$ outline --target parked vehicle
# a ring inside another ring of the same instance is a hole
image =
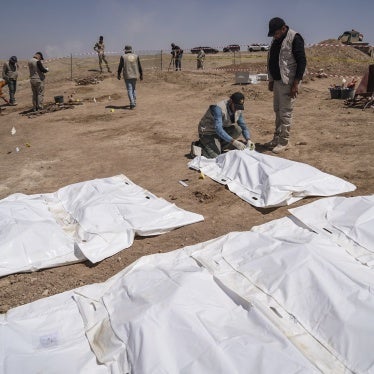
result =
[[[240,50],[240,45],[235,44],[231,44],[223,48],[223,52],[239,52]]]
[[[215,54],[219,52],[219,50],[214,48],[205,46],[206,47],[195,47],[191,49],[191,53],[196,54],[201,50],[199,49],[203,49],[203,51],[207,54]]]
[[[268,44],[254,43],[250,45],[248,45],[248,51],[252,52],[259,51],[267,51],[269,50],[269,46]]]

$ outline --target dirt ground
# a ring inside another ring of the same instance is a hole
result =
[[[142,187],[184,209],[202,214],[205,218],[204,222],[183,227],[166,234],[147,238],[137,238],[131,247],[95,265],[87,262],[43,270],[32,273],[10,275],[0,279],[0,312],[48,296],[87,284],[104,281],[140,257],[149,254],[169,251],[208,240],[233,231],[241,231],[287,215],[287,207],[272,209],[256,209],[229,191],[223,186],[207,178],[199,180],[199,173],[187,168],[191,140],[197,140],[197,124],[209,105],[227,97],[235,91],[242,91],[246,96],[245,119],[251,131],[253,141],[261,143],[270,140],[274,127],[274,117],[272,109],[272,95],[267,89],[267,82],[251,85],[235,85],[234,72],[216,71],[197,72],[193,71],[171,72],[146,69],[144,81],[138,83],[138,107],[134,110],[127,109],[128,101],[123,82],[116,79],[116,75],[106,74],[100,83],[80,86],[58,76],[66,66],[49,63],[51,72],[46,81],[46,102],[53,102],[56,95],[70,96],[83,101],[83,105],[30,118],[21,113],[31,108],[31,90],[25,73],[20,80],[17,93],[18,107],[6,107],[0,116],[0,171],[1,175],[0,198],[16,193],[32,194],[52,192],[71,183],[123,174]],[[374,189],[374,155],[373,151],[374,109],[363,110],[344,107],[343,100],[331,100],[328,86],[341,83],[341,78],[313,79],[309,78],[296,102],[291,137],[291,148],[279,156],[292,160],[303,162],[354,183],[358,190],[345,196],[372,194]],[[364,62],[351,72],[344,66],[347,75],[361,75],[368,65]],[[317,198],[309,198],[296,203],[293,207],[312,202]],[[82,78],[95,73],[82,69]],[[318,66],[329,70],[331,66],[324,66],[322,58]],[[187,179],[188,188],[177,182]],[[15,135],[10,135],[13,127],[17,130]]]

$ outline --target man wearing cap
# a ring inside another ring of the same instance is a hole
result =
[[[8,62],[5,62],[3,66],[2,77],[6,82],[8,84],[9,94],[10,99],[9,100],[9,105],[13,106],[16,105],[15,95],[17,86],[18,70],[17,57],[15,56],[11,56]]]
[[[101,73],[103,72],[102,65],[103,61],[106,65],[107,69],[110,74],[111,72],[104,52],[105,50],[105,46],[103,40],[103,36],[101,36],[100,35],[99,40],[94,46],[94,50],[98,53],[100,71]]]
[[[136,87],[137,79],[143,80],[143,74],[141,65],[139,57],[134,53],[132,51],[132,47],[128,45],[124,48],[125,53],[120,59],[117,77],[120,81],[122,72],[125,81],[125,85],[128,93],[128,97],[130,102],[130,109],[134,109],[136,106]]]
[[[274,38],[268,53],[268,67],[269,81],[268,86],[269,90],[273,92],[273,106],[275,114],[275,130],[273,138],[270,142],[264,144],[266,148],[270,149],[276,154],[282,152],[288,148],[290,130],[292,121],[293,104],[298,94],[299,86],[304,74],[306,66],[306,58],[305,54],[304,41],[301,35],[288,27],[283,19],[277,17],[269,20],[269,29],[268,36]]]
[[[254,145],[250,139],[250,133],[241,113],[244,109],[244,96],[241,92],[236,92],[231,95],[229,99],[223,100],[214,105],[210,106],[198,125],[199,141],[202,151],[202,155],[208,158],[214,158],[226,150],[233,149],[244,150],[245,148],[254,149]],[[242,134],[245,142],[237,140]]]
[[[33,57],[28,63],[29,70],[30,76],[30,81],[32,92],[33,111],[37,111],[43,109],[44,93],[44,87],[45,75],[49,69],[43,66],[42,61],[44,60],[42,52],[37,52]]]

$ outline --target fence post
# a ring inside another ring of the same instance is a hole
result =
[[[163,50],[161,50],[160,57],[161,61],[160,65],[161,69],[162,72],[163,68]]]
[[[73,81],[73,63],[72,54],[70,54],[70,63],[71,77],[71,81]]]

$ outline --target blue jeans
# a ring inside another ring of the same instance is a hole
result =
[[[11,105],[15,103],[15,97],[17,82],[16,80],[8,80],[9,95],[10,99],[9,101]]]
[[[130,103],[131,106],[136,106],[136,83],[137,79],[135,78],[131,78],[133,79],[125,79],[125,83],[128,94],[128,96]]]

